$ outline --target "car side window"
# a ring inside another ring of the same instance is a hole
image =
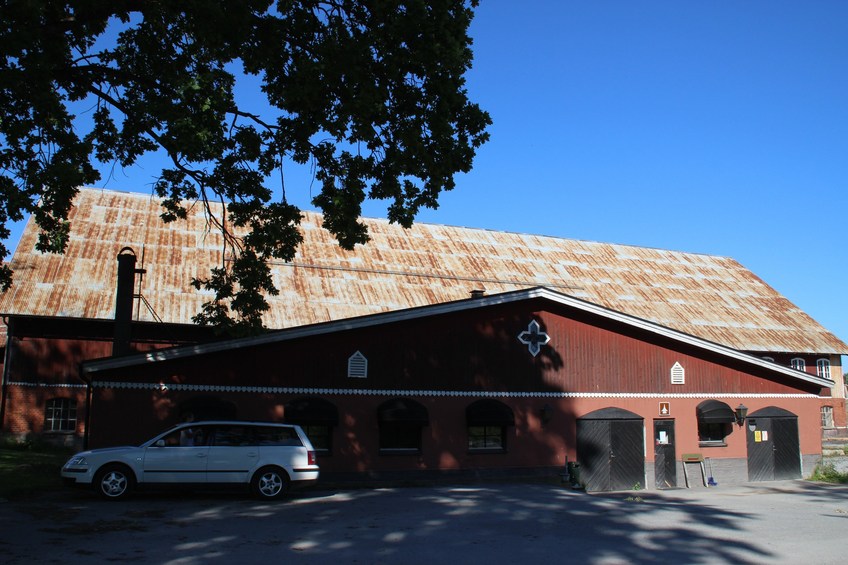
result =
[[[178,430],[177,432],[173,432],[167,435],[162,438],[165,447],[180,447],[180,438],[181,434]]]
[[[248,427],[242,426],[220,426],[216,428],[213,443],[214,446],[246,446],[252,444],[250,431]]]
[[[294,428],[286,427],[269,427],[257,427],[257,443],[261,446],[301,446],[302,444]]]
[[[165,447],[175,447],[202,446],[206,444],[207,435],[205,427],[194,427],[192,428],[184,428],[180,430],[172,432],[162,438]]]

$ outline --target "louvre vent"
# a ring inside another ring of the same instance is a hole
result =
[[[675,362],[671,369],[671,384],[675,384],[680,385],[685,384],[685,370],[679,362]]]
[[[367,378],[367,373],[368,363],[366,358],[361,352],[357,351],[348,359],[348,378]]]

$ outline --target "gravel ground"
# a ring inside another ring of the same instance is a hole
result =
[[[0,552],[4,565],[132,562],[176,565],[300,563],[321,565],[360,564],[504,563],[561,562],[606,565],[725,564],[841,564],[845,562],[844,532],[848,511],[848,486],[819,484],[800,480],[767,482],[715,488],[590,494],[554,485],[511,483],[425,487],[305,491],[273,505],[232,494],[141,494],[125,502],[104,502],[86,493],[64,491],[30,500],[0,503]]]

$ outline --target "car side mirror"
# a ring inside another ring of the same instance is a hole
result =
[[[159,440],[155,442],[157,443],[153,444],[157,447],[164,447],[165,445],[165,441],[162,439]]]

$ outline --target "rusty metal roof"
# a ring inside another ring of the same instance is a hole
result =
[[[731,258],[604,243],[420,223],[407,230],[379,219],[366,219],[372,239],[367,245],[345,252],[321,225],[321,215],[305,212],[302,224],[304,242],[293,262],[272,264],[273,279],[281,294],[268,298],[271,309],[264,321],[269,328],[291,327],[467,298],[471,290],[480,289],[491,294],[540,286],[746,352],[848,353],[847,345],[751,272]],[[211,296],[194,290],[189,283],[192,277],[202,277],[222,261],[220,236],[207,227],[201,206],[191,209],[187,221],[162,224],[158,199],[143,194],[82,188],[71,213],[72,230],[69,247],[65,255],[45,255],[34,250],[38,231],[30,219],[9,265],[16,272],[13,287],[0,298],[0,313],[113,319],[118,252],[125,246],[133,247],[145,272],[140,290],[150,308],[140,306],[135,318],[187,324]]]

